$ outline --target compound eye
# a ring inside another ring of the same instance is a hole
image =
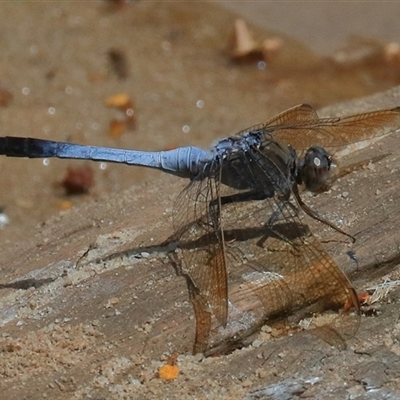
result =
[[[305,184],[307,190],[314,192],[318,192],[323,191],[326,186],[330,184],[332,180],[331,176],[332,174],[331,167],[336,165],[332,161],[332,157],[322,147],[314,147],[307,150],[304,159],[300,162],[299,169],[299,175],[301,182]]]

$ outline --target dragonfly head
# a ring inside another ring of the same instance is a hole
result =
[[[322,148],[317,146],[308,149],[305,154],[304,158],[299,160],[297,167],[297,183],[305,185],[306,189],[312,192],[319,193],[328,190],[333,182],[336,173],[337,165],[333,160],[331,155]]]

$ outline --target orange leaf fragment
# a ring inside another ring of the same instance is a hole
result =
[[[105,102],[106,107],[112,107],[125,109],[125,108],[130,101],[128,94],[124,93],[120,93],[109,97]]]
[[[357,298],[359,303],[362,304],[367,304],[371,296],[366,292],[361,292],[363,293],[357,293]],[[344,311],[347,312],[351,309],[354,308],[355,304],[353,303],[351,299],[348,299],[344,305]]]
[[[73,205],[71,201],[67,200],[66,200],[59,202],[59,209],[64,211],[67,210],[71,209]]]
[[[178,353],[174,352],[171,356],[168,357],[166,361],[166,365],[163,366],[159,369],[158,374],[159,378],[166,380],[172,380],[176,378],[179,374],[179,369],[176,364],[177,362]]]
[[[179,368],[175,365],[164,365],[159,369],[158,374],[161,379],[168,380],[172,380],[176,378],[179,374]]]
[[[117,120],[115,119],[110,120],[109,131],[108,133],[110,137],[116,138],[120,137],[125,131],[127,127],[127,126],[126,122]]]
[[[110,122],[109,135],[115,138],[121,136],[126,130],[131,129],[135,129],[136,121],[136,114],[135,114],[133,102],[126,93],[122,93],[111,96],[105,102],[105,106],[115,108],[124,113],[124,117],[122,120],[118,120],[114,119]]]
[[[369,293],[365,292],[361,293],[358,293],[358,298],[360,303],[363,304],[368,304],[371,297],[371,295]]]

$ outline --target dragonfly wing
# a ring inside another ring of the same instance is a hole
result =
[[[189,277],[200,296],[203,296],[210,312],[214,314],[221,325],[225,326],[227,322],[228,296],[226,262],[223,233],[221,229],[221,222],[218,210],[219,188],[219,181],[210,177],[202,179],[194,180],[183,190],[176,201],[174,209],[174,228],[179,238],[179,246],[182,253],[183,265],[183,273]]]
[[[267,123],[263,129],[268,137],[268,139],[270,134],[276,140],[290,145],[298,150],[305,150],[313,146],[320,146],[328,149],[342,147],[349,144],[374,138],[386,135],[400,129],[400,107],[391,109],[371,112],[344,117],[332,118],[325,118],[310,120],[299,121],[293,124],[273,125]]]
[[[196,333],[193,351],[194,354],[200,353],[204,353],[207,348],[209,341],[211,329],[211,314],[209,311],[209,307],[207,302],[207,298],[195,287],[193,282],[189,277],[187,280],[189,294],[189,298],[192,304],[195,313],[196,325]]]
[[[251,183],[253,187],[257,187],[269,195],[262,199],[234,202],[226,202],[221,209],[227,258],[229,287],[240,288],[235,292],[244,304],[246,300],[240,297],[240,290],[244,294],[249,291],[257,295],[262,304],[265,320],[277,315],[287,314],[306,308],[313,312],[318,312],[328,309],[338,309],[352,304],[357,311],[359,307],[355,290],[345,275],[304,223],[301,212],[285,201],[280,200],[286,196],[286,188],[281,185],[285,178],[282,172],[265,159],[265,155],[253,149],[252,154],[242,153],[243,161],[239,168],[241,172]],[[339,337],[346,338],[355,334],[358,328],[358,316],[352,317],[345,323],[346,318],[338,317],[337,321],[326,326]],[[220,192],[224,197],[236,198],[237,190],[221,185]],[[268,222],[271,216],[278,208],[280,213],[271,227]],[[271,198],[270,184],[274,186],[274,194]],[[233,290],[230,294],[230,300],[234,301]],[[270,183],[265,187],[266,182]]]
[[[319,118],[317,113],[310,105],[306,104],[299,104],[289,109],[284,111],[270,119],[268,122],[262,124],[258,124],[248,128],[239,132],[238,135],[242,135],[246,134],[251,131],[263,129],[267,127],[282,126],[286,126],[296,124],[300,122],[311,120],[315,120]]]
[[[304,121],[314,120],[319,118],[317,113],[310,105],[306,104],[300,104],[282,112],[265,123],[265,126],[279,126],[284,125],[295,124]]]
[[[174,209],[174,226],[179,238],[179,247],[182,254],[182,270],[189,283],[189,291],[196,315],[196,338],[195,351],[204,351],[209,339],[211,326],[210,318],[213,313],[220,325],[226,326],[228,315],[228,283],[230,288],[229,297],[233,307],[240,307],[247,303],[245,297],[248,293],[257,297],[262,305],[263,320],[305,308],[311,312],[317,312],[331,308],[338,309],[351,304],[358,310],[358,301],[351,283],[304,223],[301,212],[287,201],[292,184],[273,159],[256,148],[246,152],[234,152],[235,162],[228,158],[208,177],[193,180],[177,199]],[[340,339],[353,335],[358,328],[358,323],[344,324],[344,318],[338,318],[338,322],[326,325],[325,332],[331,329]],[[238,184],[239,189],[224,184],[227,173],[248,183],[247,189]],[[272,215],[274,215],[272,227],[269,222]]]

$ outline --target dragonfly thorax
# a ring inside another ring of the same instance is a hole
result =
[[[219,141],[215,147],[215,158],[210,164],[209,174],[219,178],[221,183],[231,188],[243,191],[248,190],[253,193],[257,193],[258,197],[269,198],[273,197],[275,193],[279,193],[280,198],[288,197],[290,190],[296,179],[296,151],[289,145],[280,143],[274,140],[270,135],[263,134],[259,131],[251,131],[240,137],[232,137]]]
[[[330,184],[336,165],[333,161],[332,157],[326,150],[319,146],[315,146],[308,149],[305,154],[304,158],[299,160],[297,164],[297,183],[305,185],[306,189],[312,192],[318,192],[325,191]]]

